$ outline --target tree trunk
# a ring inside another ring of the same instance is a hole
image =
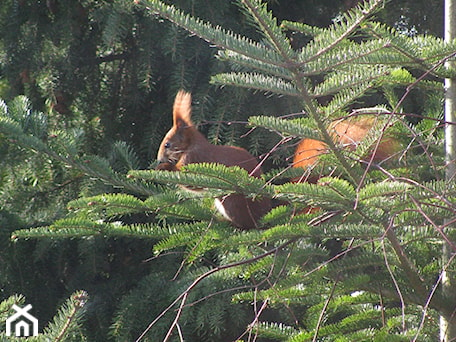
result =
[[[456,125],[452,123],[456,122],[456,79],[448,79],[445,79],[445,122],[445,146],[446,168],[446,183],[452,183],[455,181],[456,171]],[[454,272],[447,270],[447,266],[451,259],[451,255],[456,252],[446,242],[443,248],[443,261],[442,290],[444,295],[452,299],[456,299],[456,280]],[[444,37],[446,41],[450,41],[456,38],[456,0],[445,0],[445,28]],[[440,338],[442,342],[456,341],[456,311],[449,315],[442,315],[440,319]],[[455,61],[447,61],[447,67],[455,68]]]

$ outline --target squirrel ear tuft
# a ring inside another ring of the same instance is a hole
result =
[[[191,94],[182,90],[177,93],[174,103],[173,110],[173,122],[175,127],[180,128],[184,127],[193,126],[191,119]]]

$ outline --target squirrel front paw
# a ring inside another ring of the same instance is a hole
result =
[[[173,171],[178,171],[178,169],[175,164],[173,164],[168,162],[164,162],[157,165],[158,166],[154,169],[158,170]]]

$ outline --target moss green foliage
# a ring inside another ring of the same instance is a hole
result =
[[[0,303],[0,314],[1,326],[0,340],[3,341],[55,341],[87,341],[84,335],[84,331],[81,325],[83,314],[87,303],[89,299],[86,291],[77,291],[70,296],[61,306],[56,313],[53,319],[48,325],[44,327],[42,332],[38,336],[28,337],[21,337],[7,336],[5,330],[6,319],[17,312],[12,309],[13,304],[17,305],[20,307],[24,306],[26,301],[24,297],[18,296],[12,296]],[[29,313],[33,315],[30,311]]]

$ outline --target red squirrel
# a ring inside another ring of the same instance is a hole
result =
[[[193,163],[217,163],[229,166],[238,166],[246,170],[251,176],[260,177],[262,173],[256,158],[244,149],[239,147],[218,145],[211,144],[197,129],[191,120],[191,94],[181,90],[176,95],[173,108],[173,125],[164,138],[160,146],[157,158],[160,164],[155,168],[159,170],[177,171],[186,165]],[[237,227],[244,230],[258,228],[258,220],[271,209],[270,199],[263,199],[254,201],[239,194],[231,194],[215,200],[216,208],[230,221]]]
[[[336,146],[346,148],[354,151],[356,148],[375,126],[380,124],[375,117],[369,116],[364,117],[354,117],[346,118],[334,121],[328,126],[328,130]],[[297,147],[294,155],[292,167],[297,168],[309,168],[315,165],[318,161],[319,156],[329,152],[326,144],[319,140],[308,138],[303,138],[300,142]],[[378,163],[394,156],[400,151],[401,145],[398,140],[388,135],[383,136],[375,150],[361,159],[367,162],[372,161]],[[312,175],[305,177],[298,177],[291,180],[298,183],[303,182],[316,183],[323,175]],[[300,212],[304,214],[311,214],[319,211],[319,207],[309,207]]]
[[[362,117],[354,117],[346,118],[334,121],[328,126],[328,130],[337,146],[341,146],[349,149],[353,151],[360,143],[379,122],[376,117],[368,116]],[[313,166],[317,161],[319,156],[328,152],[328,146],[323,142],[315,139],[305,138],[298,145],[295,152],[293,162],[293,167],[300,167],[305,168]],[[372,157],[373,162],[379,162],[387,159],[397,154],[400,150],[401,146],[398,140],[388,135],[382,138],[375,151],[362,159],[369,162]],[[307,181],[312,182],[316,182],[319,178],[311,177]]]

